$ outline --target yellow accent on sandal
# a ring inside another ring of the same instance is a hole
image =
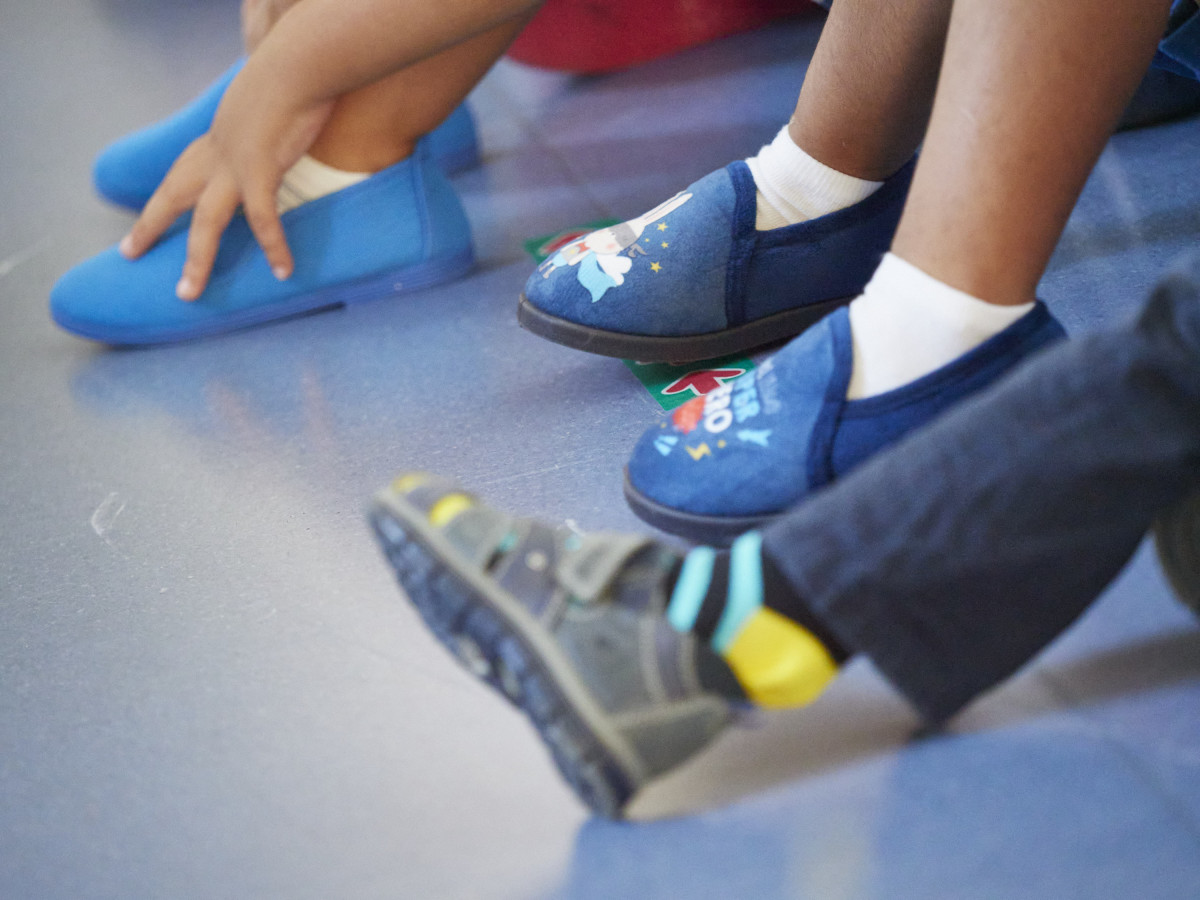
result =
[[[458,493],[452,493],[440,499],[431,509],[429,515],[430,522],[436,527],[442,527],[448,524],[459,514],[475,505],[474,499],[466,494]]]
[[[761,706],[771,708],[788,708],[806,705],[818,697],[837,674],[838,667],[826,649],[810,632],[794,622],[766,607],[760,607],[745,623],[723,654],[750,700]]]
[[[394,479],[391,484],[392,490],[400,494],[406,494],[415,489],[429,480],[429,474],[421,472],[414,472],[405,474]]]

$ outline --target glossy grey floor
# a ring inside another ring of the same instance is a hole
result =
[[[914,741],[914,715],[866,663],[856,663],[813,709],[759,718],[648,794],[631,825],[590,820],[561,783],[527,723],[454,666],[395,589],[361,519],[366,498],[397,470],[422,466],[458,476],[500,506],[599,528],[638,528],[620,497],[620,468],[635,437],[662,414],[622,363],[573,353],[525,334],[514,323],[515,298],[531,266],[520,243],[561,226],[639,212],[725,161],[753,152],[787,117],[820,25],[814,18],[730,39],[617,75],[577,80],[503,63],[473,95],[487,160],[457,181],[475,228],[482,265],[467,280],[424,293],[174,348],[114,352],[57,332],[45,313],[50,284],[73,263],[118,239],[131,219],[90,194],[89,161],[104,142],[176,108],[238,54],[235,0],[45,0],[5,6],[0,42],[0,377],[0,469],[5,537],[0,560],[0,893],[5,898],[751,898],[1197,898],[1200,886],[1200,630],[1168,592],[1151,554],[1144,551],[1081,623],[1018,677],[968,709],[945,735]],[[1044,285],[1044,297],[1074,331],[1124,317],[1169,260],[1200,236],[1199,120],[1116,137],[1091,180]]]

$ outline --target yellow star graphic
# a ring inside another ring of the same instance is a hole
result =
[[[719,440],[718,442],[718,446],[719,448],[723,448],[727,445],[725,440]]]
[[[666,223],[661,223],[656,227],[660,231],[666,231],[668,227]]]
[[[653,272],[657,272],[661,271],[662,267],[658,262],[653,262],[650,267]]]
[[[662,248],[664,248],[664,249],[669,247],[669,243],[665,241],[661,243]]]

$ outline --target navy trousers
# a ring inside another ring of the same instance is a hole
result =
[[[985,689],[1007,677],[1069,626],[1123,567],[1159,512],[1200,488],[1200,254],[1172,272],[1156,288],[1139,317],[1124,329],[1090,335],[1049,348],[993,387],[867,463],[764,530],[764,548],[809,607],[847,647],[867,655],[931,723],[944,720]]]

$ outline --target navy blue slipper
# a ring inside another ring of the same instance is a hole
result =
[[[704,543],[723,543],[774,518],[870,456],[924,424],[961,399],[989,385],[1036,350],[1065,336],[1061,327],[1040,301],[1033,309],[997,335],[943,367],[891,392],[856,400],[845,399],[853,362],[848,310],[838,310],[748,374],[676,409],[670,419],[647,431],[636,446],[626,470],[625,496],[636,514],[654,526]]]
[[[702,179],[640,217],[589,234],[563,248],[543,262],[527,282],[518,307],[518,319],[526,329],[558,343],[597,354],[650,362],[690,362],[737,353],[795,336],[859,294],[886,251],[900,216],[916,162],[910,162],[872,195],[858,204],[809,221],[768,231],[756,230],[756,186],[747,164],[738,160]]]

